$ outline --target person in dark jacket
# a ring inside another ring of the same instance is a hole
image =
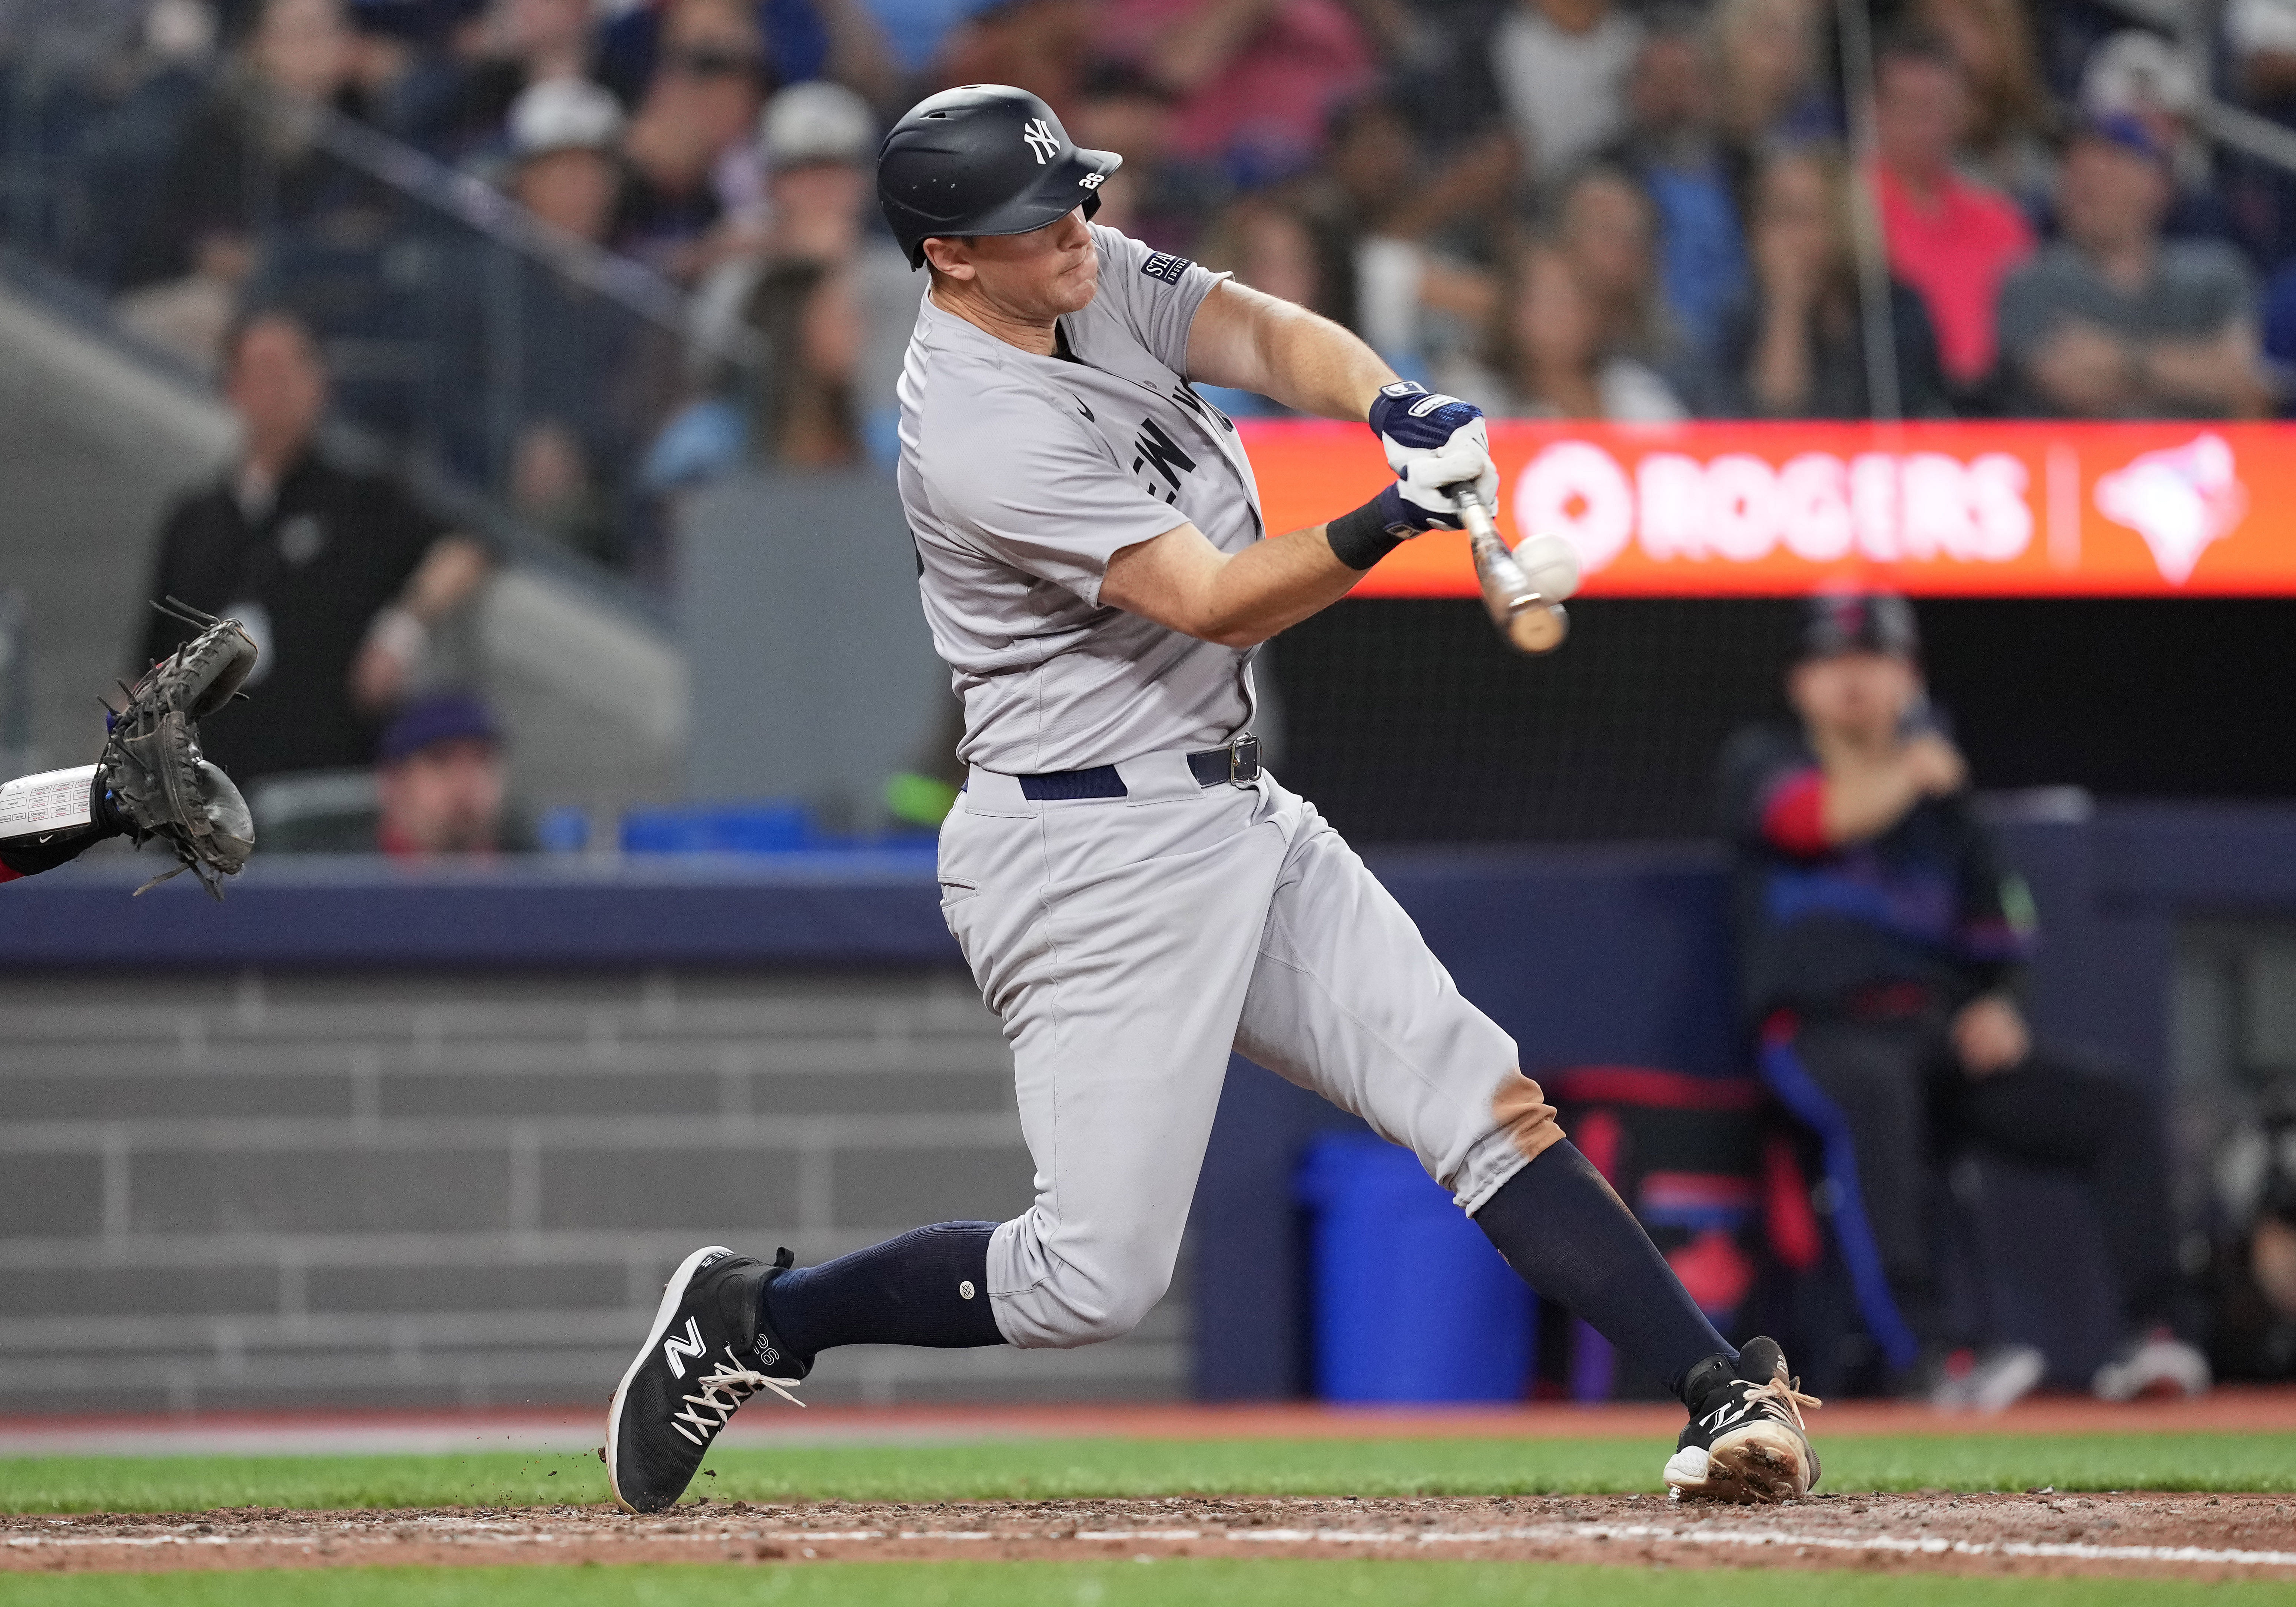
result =
[[[1848,170],[1837,154],[1822,146],[1803,146],[1771,154],[1759,173],[1748,234],[1754,281],[1747,294],[1724,315],[1712,355],[1712,373],[1698,410],[1710,417],[1860,419],[1874,416],[1862,301],[1853,248]],[[1919,295],[1893,279],[1888,284],[1899,416],[1913,418],[1948,417],[1952,412],[1932,327]]]
[[[1752,727],[1733,737],[1722,758],[1723,812],[1735,858],[1737,920],[1745,1002],[1759,1034],[1759,1070],[1778,1100],[1819,1139],[1838,1243],[1865,1323],[1905,1391],[1943,1406],[1999,1409],[2038,1383],[2045,1364],[2030,1346],[1971,1347],[1950,1326],[1928,1220],[1942,1149],[1972,1142],[2087,1182],[2124,1300],[2127,1341],[2092,1381],[2098,1395],[2119,1400],[2167,1388],[2194,1395],[2209,1387],[2208,1364],[2189,1341],[2189,1298],[2177,1264],[2161,1117],[2136,1086],[2036,1050],[2014,992],[2033,927],[2022,884],[2006,873],[1972,806],[1965,762],[1927,709],[1913,610],[1898,596],[1832,593],[1812,599],[1787,691],[1800,726]]]
[[[258,643],[260,697],[218,710],[203,729],[207,754],[242,786],[267,775],[302,770],[362,767],[372,761],[381,724],[404,695],[433,625],[472,593],[488,573],[488,558],[475,541],[448,531],[389,479],[349,471],[328,461],[314,442],[327,401],[327,373],[309,331],[290,313],[274,309],[255,312],[234,329],[226,344],[226,394],[243,425],[242,458],[220,481],[177,503],[162,525],[149,595],[240,620]],[[171,652],[188,633],[175,619],[147,610],[135,673]]]

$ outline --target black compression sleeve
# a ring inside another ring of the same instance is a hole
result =
[[[1326,523],[1326,537],[1335,556],[1350,569],[1367,570],[1414,533],[1405,525],[1403,536],[1393,534],[1389,527],[1396,516],[1390,491],[1384,491],[1370,502]]]

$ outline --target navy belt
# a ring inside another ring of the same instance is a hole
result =
[[[1024,798],[1037,801],[1122,798],[1129,792],[1116,764],[1069,771],[1018,775],[1017,780]],[[1224,747],[1187,754],[1187,765],[1201,788],[1224,783],[1242,787],[1257,781],[1261,774],[1259,741],[1253,735],[1245,733]]]

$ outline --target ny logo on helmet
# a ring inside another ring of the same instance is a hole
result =
[[[1024,126],[1024,141],[1033,152],[1038,165],[1045,165],[1051,155],[1056,153],[1060,142],[1045,119],[1033,119]]]

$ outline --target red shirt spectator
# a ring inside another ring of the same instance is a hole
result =
[[[1959,63],[1940,49],[1913,40],[1891,47],[1879,62],[1875,111],[1879,163],[1876,189],[1891,273],[1922,296],[1937,335],[1942,367],[1950,381],[1965,388],[1980,383],[1993,368],[1997,348],[1995,307],[2001,282],[2035,252],[2034,232],[2021,212],[2005,197],[1961,177],[1953,166],[1970,117],[1968,92]]]
[[[1340,0],[1113,0],[1103,23],[1103,42],[1111,53],[1138,61],[1154,80],[1180,99],[1172,125],[1175,154],[1197,160],[1240,159],[1259,174],[1289,172],[1308,164],[1322,148],[1328,110],[1372,84],[1374,57],[1360,26]]]

